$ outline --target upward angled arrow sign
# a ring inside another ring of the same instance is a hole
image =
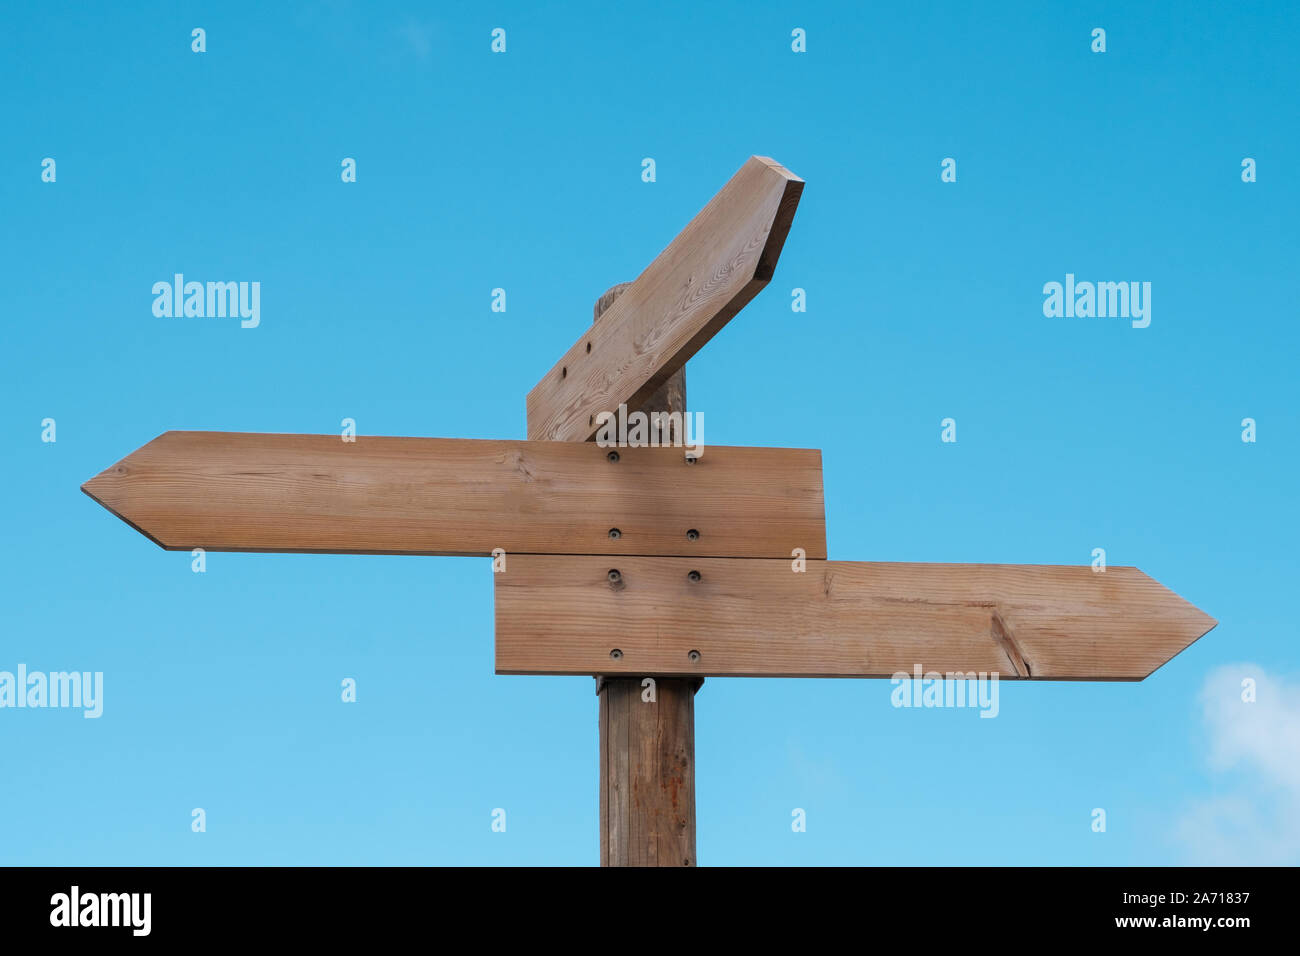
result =
[[[589,443],[602,412],[645,404],[771,278],[804,183],[771,159],[753,157],[581,338],[527,396],[529,442],[360,437],[354,445],[326,436],[167,432],[83,485],[88,494],[163,547],[247,551],[483,555],[501,547],[514,556],[496,582],[496,668],[499,673],[592,674],[601,679],[602,863],[694,864],[693,693],[702,675],[882,677],[919,668],[1031,679],[1140,680],[1215,625],[1212,619],[1136,569],[833,562],[826,559],[820,452],[788,449],[714,448],[694,462],[675,448],[599,448]],[[641,707],[640,676],[661,676],[653,711]]]
[[[636,280],[609,307],[600,320],[570,348],[527,396],[528,436],[535,440],[588,440],[597,432],[597,416],[624,404],[637,409],[768,283],[775,270],[805,182],[771,159],[753,156]]]

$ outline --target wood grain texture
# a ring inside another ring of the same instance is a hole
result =
[[[629,411],[641,411],[647,414],[660,413],[681,413],[685,423],[686,404],[685,365],[663,381],[641,406],[631,405]],[[633,283],[627,282],[614,285],[599,297],[593,308],[593,321],[597,321],[622,294],[632,287]],[[686,441],[682,429],[670,422],[662,439],[663,443],[682,445]]]
[[[358,436],[354,444],[329,436],[174,431],[163,434],[83,485],[85,493],[166,549],[187,550],[452,555],[486,555],[499,546],[509,554],[538,553],[784,556],[797,546],[824,556],[825,540],[820,451],[816,450],[709,447],[695,464],[687,464],[681,448],[619,448],[616,463],[596,444]]]
[[[901,671],[994,672],[1007,679],[1141,680],[1212,628],[1216,621],[1135,568],[1111,567],[1099,574],[1089,567],[878,563],[809,561],[805,573],[793,573],[790,560],[565,557],[537,556],[512,562],[507,573],[495,575],[497,672],[505,674],[638,674],[733,676],[888,677]]]
[[[703,679],[657,677],[654,701],[644,700],[641,678],[606,678],[596,675],[599,706],[601,866],[694,866],[696,862],[695,752],[694,741],[694,696]],[[685,367],[668,378],[639,410],[646,412],[686,412]],[[621,283],[604,292],[592,310],[597,322],[633,283]]]
[[[617,678],[603,681],[600,693],[600,773],[601,866],[696,866],[694,699],[697,682],[687,678],[656,678],[655,701],[644,700],[641,678]]]
[[[771,279],[802,191],[803,181],[769,158],[752,157],[670,244],[532,389],[527,398],[528,438],[538,440],[585,441],[596,432],[595,417],[602,411],[615,412],[621,402],[638,409]]]

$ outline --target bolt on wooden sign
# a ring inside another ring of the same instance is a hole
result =
[[[600,447],[592,440],[607,413],[654,404],[688,360],[769,282],[789,231],[805,182],[771,159],[753,156],[634,282],[627,285],[527,395],[527,441],[295,435],[168,431],[82,485],[86,493],[160,546],[176,550],[452,555],[508,554],[505,572],[495,574],[496,673],[619,676],[889,677],[921,664],[934,671],[995,673],[1009,679],[1141,680],[1211,629],[1216,621],[1135,568],[1113,567],[864,563],[827,560],[820,451],[712,446],[698,457],[678,447]],[[693,863],[693,806],[686,859]]]

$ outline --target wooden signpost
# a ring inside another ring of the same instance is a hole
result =
[[[611,289],[597,302],[595,322],[527,395],[528,441],[255,434],[168,431],[84,484],[84,492],[165,549],[186,550],[507,556],[505,571],[495,574],[497,674],[593,674],[599,695],[601,862],[606,865],[695,865],[694,696],[706,676],[886,677],[924,667],[928,673],[998,674],[1001,679],[1141,680],[1216,625],[1213,619],[1134,568],[866,563],[827,561],[820,451],[711,446],[698,458],[678,447],[602,447],[594,442],[602,415],[619,409],[685,413],[684,364],[770,280],[805,184],[771,159],[752,157],[637,279]]]

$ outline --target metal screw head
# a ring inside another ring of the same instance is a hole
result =
[[[618,451],[610,451],[607,455],[607,459],[611,462],[618,462],[620,458]]]
[[[620,649],[616,648],[611,650],[609,653],[610,658],[614,660],[620,660],[624,654]]]
[[[699,651],[693,649],[688,652],[688,658],[691,663],[698,663],[701,658],[701,655]]]
[[[607,574],[608,580],[612,583],[618,583],[621,579],[621,574],[619,570],[615,569],[610,569]]]
[[[621,537],[621,533],[620,529],[616,528],[611,528],[608,532],[608,537],[611,539],[617,539]]]
[[[697,570],[691,570],[688,574],[688,579],[692,582],[697,582],[701,580],[701,573]]]
[[[693,541],[698,540],[699,536],[700,536],[698,530],[694,529],[690,529],[686,532],[686,536],[688,540]]]

